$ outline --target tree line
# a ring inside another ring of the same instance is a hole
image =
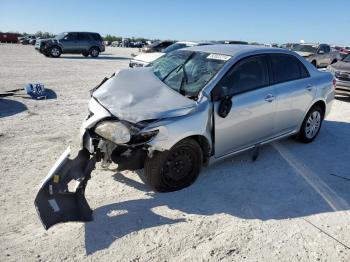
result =
[[[31,35],[35,35],[36,37],[45,38],[52,38],[56,35],[49,32],[37,31],[37,32],[33,34],[25,32],[21,33],[21,35],[26,36]],[[116,41],[122,41],[123,37],[119,36],[111,35],[112,34],[108,34],[102,38],[104,39],[102,40],[111,42]],[[133,42],[143,42],[147,41],[152,39],[149,39],[141,37],[130,37],[129,40]],[[12,32],[15,33],[20,33],[18,32]],[[0,33],[2,33],[2,32],[0,29]],[[156,40],[154,39],[153,39],[151,40]]]

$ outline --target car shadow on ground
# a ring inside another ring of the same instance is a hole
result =
[[[94,221],[85,224],[85,244],[87,255],[109,247],[115,240],[133,232],[144,229],[177,223],[187,223],[186,216],[191,215],[209,216],[223,213],[243,219],[258,219],[264,221],[271,219],[282,219],[303,217],[321,213],[342,211],[350,209],[350,166],[347,152],[350,145],[350,123],[324,121],[322,130],[317,139],[312,144],[302,144],[292,139],[286,139],[261,148],[260,156],[255,162],[251,162],[251,154],[247,152],[210,167],[204,169],[196,182],[191,186],[181,191],[170,193],[153,193],[148,186],[131,177],[118,173],[114,174],[114,179],[144,193],[144,198],[115,203],[97,208],[94,212]],[[165,206],[170,213],[173,209],[183,213],[176,218],[168,218],[152,211],[156,208]],[[142,172],[138,172],[142,178]]]
[[[45,88],[45,93],[47,101],[48,100],[52,99],[56,99],[57,97],[57,95],[55,91],[51,89],[47,88]]]
[[[0,98],[0,118],[11,116],[22,112],[27,110],[27,108],[23,103],[13,100],[8,99]]]
[[[79,55],[75,56],[74,55],[66,56],[68,55],[63,55],[59,58],[62,59],[76,59],[81,60],[79,59],[86,60],[130,60],[130,58],[128,57],[124,57],[108,56],[101,55],[98,57],[94,58],[90,57],[78,56]]]

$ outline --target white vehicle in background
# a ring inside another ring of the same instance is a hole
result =
[[[184,41],[180,41],[171,45],[166,48],[161,52],[146,53],[142,53],[131,59],[129,63],[129,67],[133,68],[136,67],[144,67],[146,66],[155,60],[172,51],[183,48],[188,47],[203,45],[208,45],[212,43],[206,42],[194,42]]]

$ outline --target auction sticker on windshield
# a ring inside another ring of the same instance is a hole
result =
[[[211,54],[207,56],[207,59],[211,59],[220,60],[226,61],[230,59],[231,57],[231,56],[219,54]]]

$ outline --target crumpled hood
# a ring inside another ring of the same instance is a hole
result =
[[[315,54],[310,52],[295,51],[296,53],[303,57],[307,57],[310,56]]]
[[[148,63],[150,63],[157,59],[158,58],[164,55],[166,53],[157,52],[153,52],[155,53],[145,53],[138,55],[132,59],[135,60],[136,60]]]
[[[145,120],[179,116],[187,114],[196,106],[196,102],[178,93],[167,86],[154,75],[151,68],[138,68],[134,69],[128,69],[122,70],[115,76],[108,80],[93,93],[93,97],[112,114],[120,119],[135,123],[141,121]]]
[[[345,72],[350,72],[350,62],[337,61],[339,62],[332,64],[332,66],[335,70],[339,71],[337,70]]]

